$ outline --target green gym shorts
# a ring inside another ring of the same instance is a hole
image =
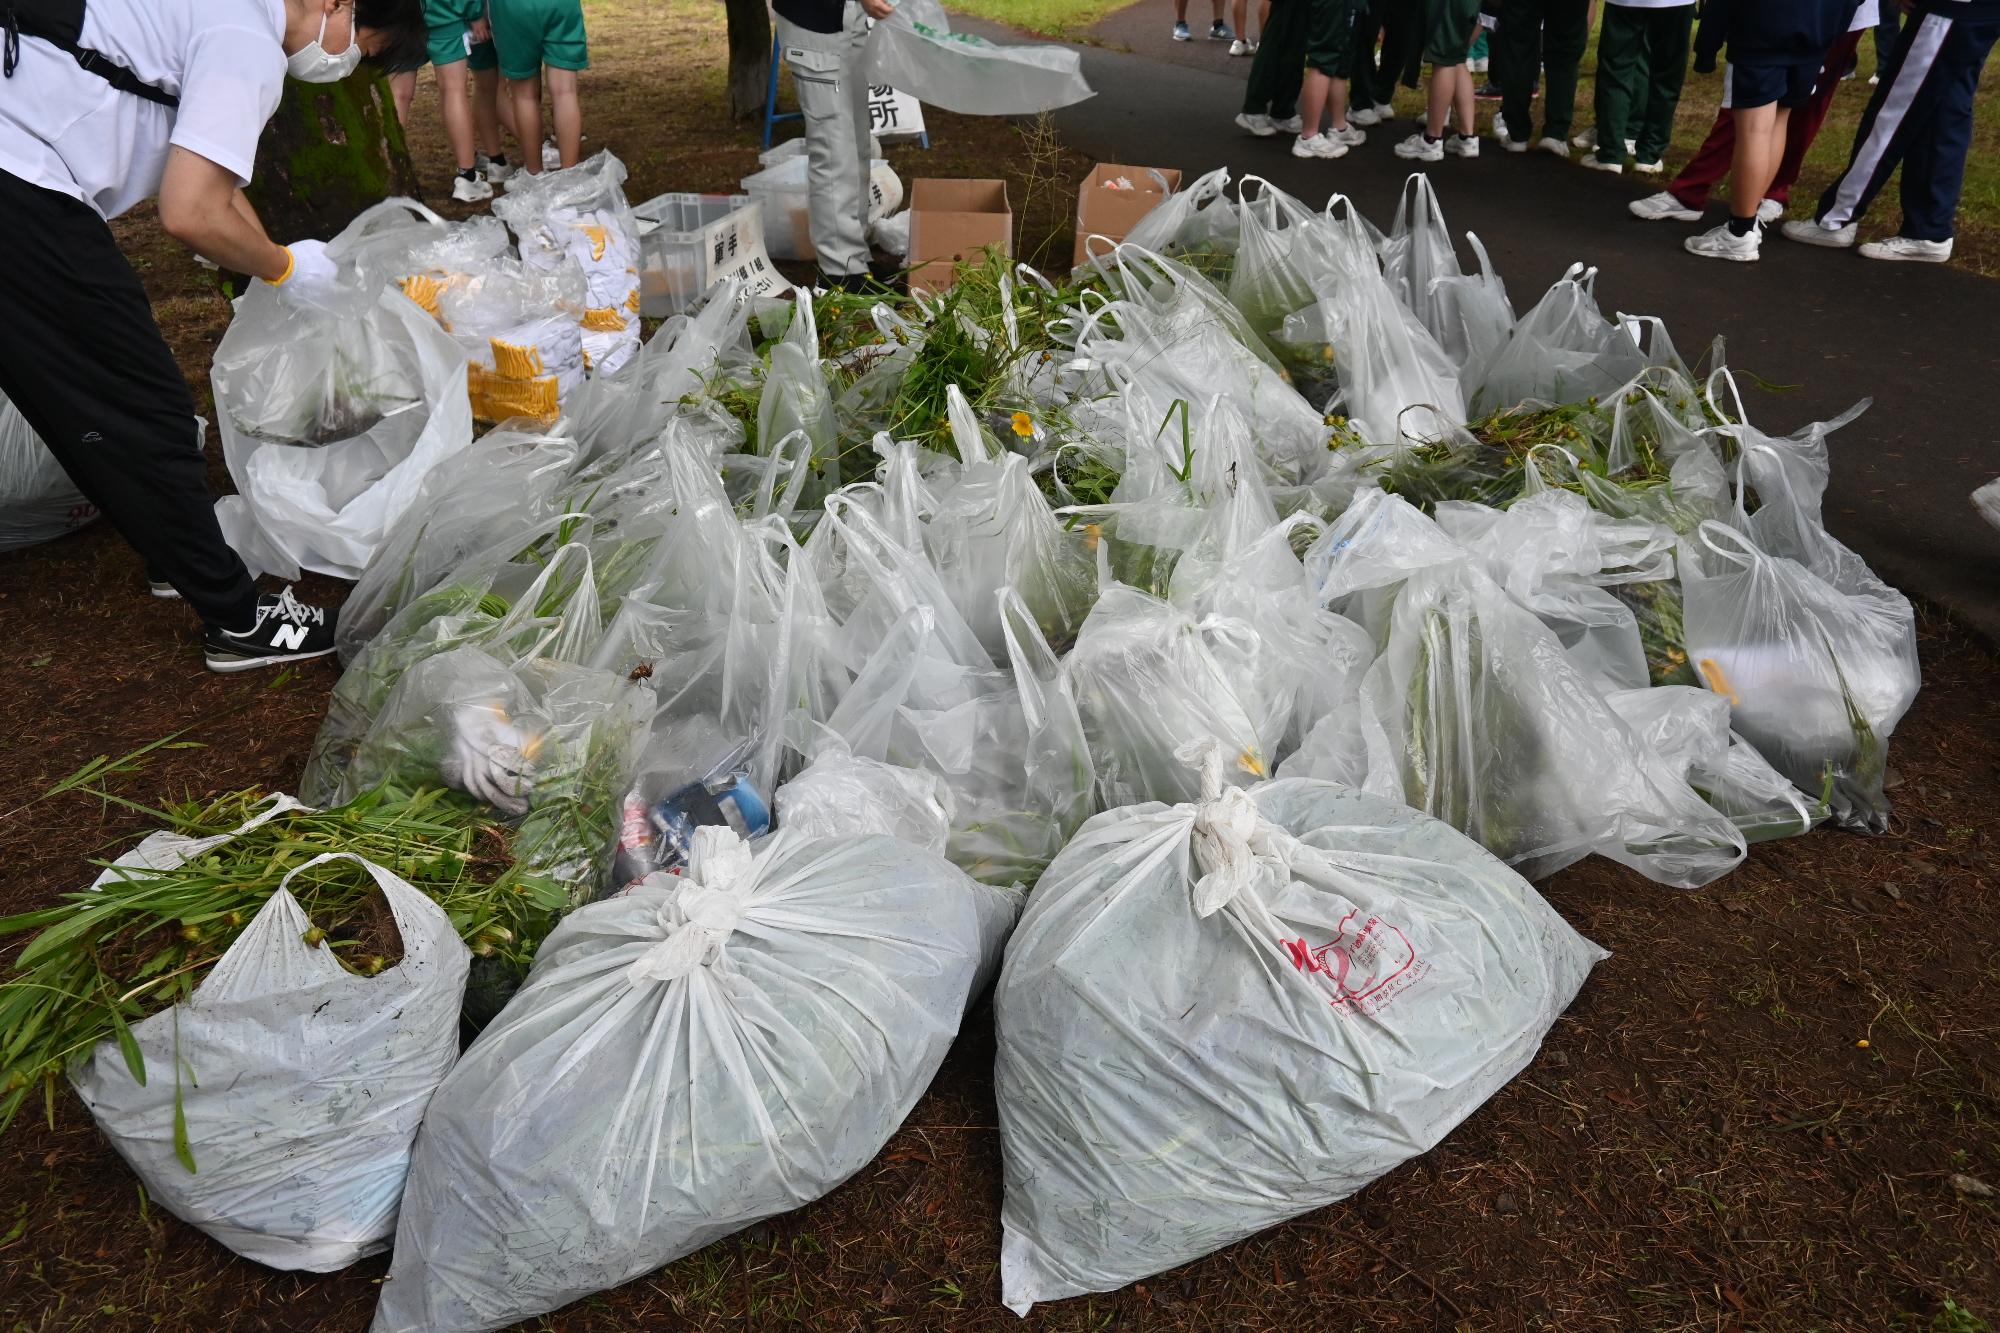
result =
[[[463,21],[429,26],[428,51],[430,63],[438,67],[466,61],[473,72],[483,72],[497,68],[497,57],[493,43],[467,43],[468,27]]]
[[[1335,78],[1347,79],[1353,58],[1355,13],[1358,0],[1310,0],[1306,41],[1306,65],[1314,71]]]
[[[490,20],[502,75],[511,81],[536,78],[543,67],[577,71],[588,68],[588,48],[581,0],[492,0]]]
[[[1464,64],[1477,28],[1481,0],[1428,0],[1429,11],[1424,60],[1434,66],[1448,66]]]

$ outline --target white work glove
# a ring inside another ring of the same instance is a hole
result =
[[[271,284],[286,298],[297,303],[310,305],[323,304],[340,287],[338,266],[327,253],[326,242],[303,240],[286,247],[291,258],[291,267],[285,275]]]
[[[451,717],[452,733],[446,755],[440,762],[440,776],[446,784],[467,793],[507,815],[517,817],[527,813],[534,783],[533,760],[544,738],[523,729],[496,703],[458,705]]]

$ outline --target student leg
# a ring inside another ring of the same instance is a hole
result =
[[[1643,114],[1630,127],[1636,143],[1634,161],[1645,164],[1658,164],[1672,143],[1674,122],[1689,66],[1695,6],[1639,11],[1646,16],[1647,34]]]
[[[1975,99],[1983,67],[2000,35],[2000,17],[1975,20],[1955,19],[1939,57],[1939,75],[1926,85],[1931,107],[1925,124],[1911,139],[1903,161],[1901,184],[1902,222],[1898,234],[1915,240],[1951,241],[1974,125]]]
[[[157,575],[173,585],[207,624],[243,629],[257,618],[257,594],[247,568],[223,539],[208,486],[192,398],[175,358],[158,331],[146,292],[102,219],[84,203],[0,172],[0,219],[14,235],[9,263],[0,268],[0,387],[73,480]]]
[[[417,75],[414,70],[398,72],[389,76],[389,80],[394,108],[399,124],[407,127],[410,109],[416,89]]]
[[[777,32],[792,70],[801,112],[805,119],[808,166],[809,229],[821,273],[832,278],[866,275],[869,258],[867,235],[869,153],[865,78],[847,78],[850,68],[859,69],[860,35],[815,33],[778,16]],[[850,25],[861,12],[857,3],[847,5]]]
[[[1797,181],[1805,158],[1842,83],[1840,73],[1854,56],[1863,34],[1857,31],[1846,34],[1831,48],[1817,77],[1811,99],[1793,112],[1788,123],[1784,151],[1774,180],[1766,197],[1781,203],[1789,202],[1791,188]]]
[[[556,142],[564,168],[573,166],[582,160],[582,117],[578,87],[578,72],[589,68],[587,39],[581,5],[552,10],[542,36],[540,56],[549,90]]]
[[[1624,141],[1636,133],[1636,111],[1640,110],[1648,71],[1648,11],[1621,5],[1606,5],[1599,36],[1594,102],[1595,126],[1598,140],[1594,155],[1599,163],[1622,165],[1625,160]]]
[[[1500,115],[1504,120],[1507,132],[1516,141],[1529,142],[1533,134],[1532,93],[1542,63],[1543,16],[1541,0],[1505,0],[1496,33],[1501,59],[1498,75],[1502,92]]]
[[[1665,188],[1685,207],[1698,212],[1706,208],[1712,189],[1726,177],[1733,157],[1735,137],[1734,113],[1726,107],[1718,110],[1716,118],[1707,136],[1692,158]]]
[[[479,68],[470,60],[471,69],[473,122],[475,142],[479,150],[492,158],[504,157],[505,147],[501,132],[503,123],[499,94],[499,78],[497,68],[489,63]]]
[[[1932,12],[1905,25],[1891,61],[1862,116],[1847,168],[1823,193],[1816,213],[1819,226],[1835,232],[1862,216],[1903,159],[1919,121],[1926,117],[1930,100],[1927,89],[1933,81],[1955,20]]]
[[[1750,108],[1738,108],[1735,112],[1737,140],[1729,190],[1733,230],[1745,222],[1754,223],[1758,209],[1776,173],[1789,111],[1776,103]]]
[[[550,98],[554,132],[563,167],[567,168],[578,164],[582,159],[582,117],[578,87],[578,74],[574,70],[550,67],[545,72]]]
[[[1589,41],[1590,0],[1548,0],[1543,7],[1545,28],[1542,37],[1542,59],[1545,70],[1543,105],[1543,136],[1567,143],[1573,128],[1574,107],[1581,62]]]
[[[458,171],[470,171],[475,163],[473,112],[469,99],[469,73],[466,61],[462,57],[454,63],[435,66],[444,128]]]
[[[522,145],[523,157],[522,167],[531,175],[540,174],[543,169],[541,153],[542,129],[542,86],[540,73],[524,77],[508,77],[508,93],[513,109],[513,119],[517,140]]]

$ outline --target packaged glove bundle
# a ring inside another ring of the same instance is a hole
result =
[[[96,508],[85,499],[11,402],[0,396],[0,553],[50,540],[85,525],[97,516]]]
[[[275,1268],[330,1272],[384,1249],[393,1230],[412,1143],[427,1102],[458,1056],[459,1013],[471,957],[441,909],[390,870],[357,857],[329,854],[304,863],[284,877],[329,860],[352,860],[380,888],[401,938],[402,960],[369,978],[350,973],[325,949],[304,942],[311,923],[289,891],[281,886],[188,998],[130,1028],[149,1077],[136,1082],[116,1043],[104,1041],[71,1076],[102,1132],[144,1182],[148,1197],[237,1253]],[[106,871],[99,882],[179,866],[235,835],[200,840],[156,833]],[[299,807],[281,796],[257,822]],[[177,1158],[176,1138],[186,1142],[194,1170]]]
[[[1446,825],[1387,800],[1322,782],[1279,781],[1247,791],[1223,788],[1212,767],[1197,804],[1116,809],[1089,821],[1040,881],[1011,943],[995,997],[998,1049],[995,1076],[1005,1174],[1001,1274],[1004,1302],[1023,1315],[1037,1301],[1117,1289],[1345,1197],[1437,1142],[1524,1067],[1603,952],[1575,933],[1516,873]]]
[[[397,1234],[394,1260],[373,1325],[377,1333],[496,1329],[639,1276],[753,1223],[818,1199],[872,1160],[931,1081],[1018,907],[1014,896],[976,884],[935,854],[884,838],[799,840],[781,831],[754,851],[725,830],[701,829],[686,877],[659,876],[626,895],[576,911],[544,942],[526,986],[468,1050],[428,1110]]]
[[[514,232],[524,264],[545,271],[572,263],[585,277],[585,309],[581,322],[584,361],[593,373],[614,374],[639,350],[639,237],[637,224],[622,189],[627,169],[607,150],[572,168],[530,176],[524,173],[511,179],[507,195],[494,201],[493,210]]]

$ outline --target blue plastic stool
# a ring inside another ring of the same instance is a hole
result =
[[[803,119],[802,113],[797,111],[781,112],[777,110],[779,74],[782,57],[780,40],[774,34],[767,83],[767,90],[762,139],[762,149],[767,152],[772,146],[774,128],[777,122]],[[927,131],[919,136],[920,146],[927,151],[930,146]]]

